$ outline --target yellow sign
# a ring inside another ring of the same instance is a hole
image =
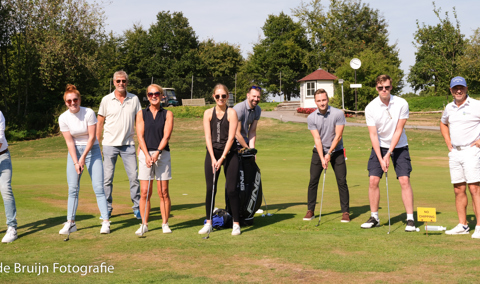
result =
[[[421,222],[436,222],[436,208],[429,208],[417,207],[417,220]]]

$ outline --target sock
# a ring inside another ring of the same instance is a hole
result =
[[[415,214],[407,214],[407,220],[414,220],[414,219],[413,215]]]
[[[371,217],[373,217],[377,220],[379,220],[378,213],[379,212],[371,212]]]

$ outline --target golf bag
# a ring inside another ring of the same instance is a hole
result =
[[[255,149],[242,148],[244,149],[239,150],[239,178],[237,184],[237,190],[239,194],[240,204],[240,213],[239,211],[241,225],[252,225],[255,212],[261,207],[262,199],[262,187],[260,170],[255,161],[255,155],[258,151]],[[231,210],[227,199],[227,209],[231,214]]]

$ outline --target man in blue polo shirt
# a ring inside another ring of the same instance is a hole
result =
[[[328,105],[329,99],[327,93],[324,89],[318,89],[314,95],[315,102],[318,108],[317,110],[309,115],[307,119],[308,127],[314,139],[315,145],[313,151],[310,168],[310,180],[308,188],[308,210],[306,215],[303,220],[308,221],[315,218],[314,212],[317,198],[318,184],[322,171],[327,169],[329,161],[330,162],[336,177],[340,198],[340,202],[342,213],[342,217],[341,222],[350,222],[349,211],[349,192],[346,177],[347,172],[345,160],[343,152],[343,144],[342,135],[346,121],[343,111]]]

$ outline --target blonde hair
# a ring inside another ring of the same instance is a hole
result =
[[[227,94],[228,97],[229,92],[228,88],[223,84],[219,83],[217,84],[216,84],[213,90],[213,93],[214,95],[217,89],[222,88]]]
[[[154,84],[152,84],[148,86],[146,90],[146,94],[148,95],[148,90],[150,87],[154,87],[154,88],[158,89],[161,94],[164,94],[163,89],[160,85]]]

